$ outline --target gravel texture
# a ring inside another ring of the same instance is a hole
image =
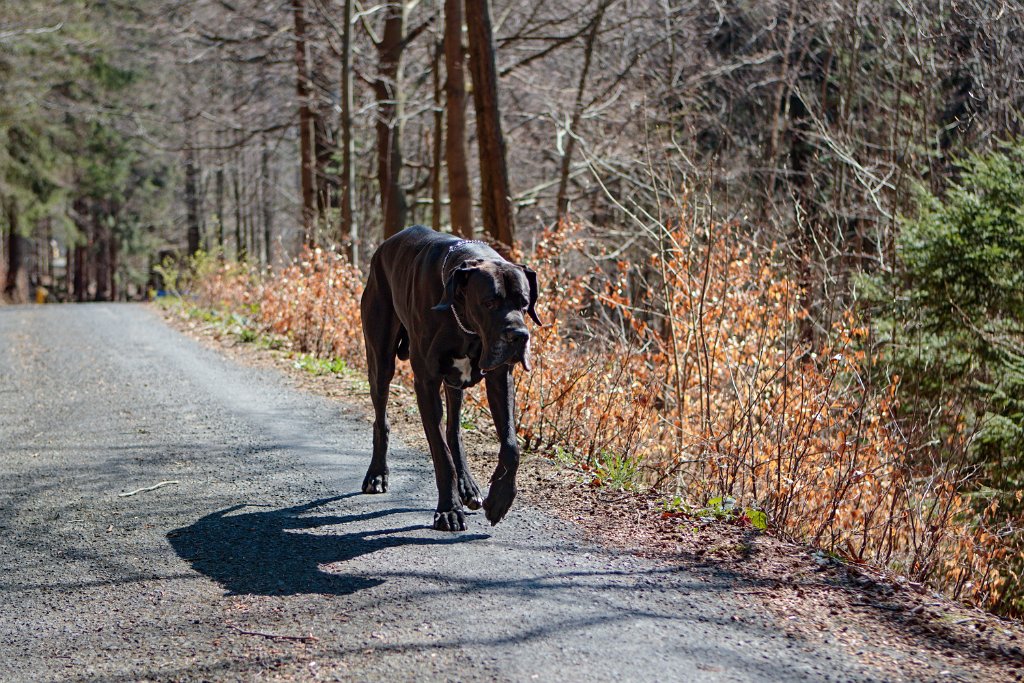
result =
[[[393,441],[390,493],[373,497],[357,493],[369,458],[370,430],[360,410],[297,390],[276,370],[241,366],[167,327],[156,312],[142,305],[0,307],[0,675],[3,681],[269,680],[650,681],[876,680],[887,677],[831,645],[788,633],[768,613],[739,598],[736,583],[592,543],[573,525],[518,502],[506,520],[492,529],[481,514],[470,514],[468,532],[453,534],[429,529],[436,495],[428,456]],[[120,495],[168,481],[177,482],[129,496]]]

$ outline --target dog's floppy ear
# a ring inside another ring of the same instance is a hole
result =
[[[450,310],[455,301],[458,292],[466,283],[470,274],[476,268],[467,263],[463,263],[450,274],[444,286],[444,291],[441,300],[431,310],[444,312]]]
[[[537,325],[543,325],[536,312],[535,307],[539,295],[536,272],[523,264],[518,264],[526,276],[530,289],[527,313]]]

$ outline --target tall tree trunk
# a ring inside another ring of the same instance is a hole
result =
[[[64,295],[61,299],[62,303],[72,301],[73,292],[74,262],[74,258],[75,250],[73,246],[67,245],[64,252],[65,260],[64,287],[65,287]]]
[[[256,201],[255,192],[247,192],[245,197],[244,214],[246,232],[247,252],[250,261],[258,261],[259,255],[259,249],[257,240],[256,221]],[[251,181],[245,186],[252,187]]]
[[[77,245],[74,250],[74,300],[77,302],[84,302],[87,298],[88,283],[87,262],[87,247],[83,245]]]
[[[26,253],[30,248],[28,240],[20,235],[18,229],[20,218],[19,208],[16,197],[9,197],[5,205],[9,230],[7,252],[8,260],[4,292],[7,298],[13,303],[20,304],[27,303],[29,299],[29,281],[26,260]]]
[[[378,74],[373,84],[378,109],[376,126],[378,175],[385,239],[398,232],[405,226],[407,207],[404,191],[400,183],[400,174],[402,166],[401,141],[401,113],[399,83],[400,61],[405,46],[404,33],[404,5],[400,2],[391,2],[386,5],[383,37],[377,45],[378,57]]]
[[[225,191],[223,162],[218,167],[215,173],[215,188],[217,223],[217,246],[220,252],[220,257],[224,257],[224,195]]]
[[[474,104],[476,112],[478,147],[481,182],[481,205],[484,228],[497,242],[509,246],[514,242],[514,223],[508,177],[505,146],[500,121],[494,48],[488,0],[466,0],[465,8]]]
[[[8,247],[9,259],[7,281],[5,292],[11,303],[20,304],[28,303],[31,299],[30,282],[29,276],[32,246],[31,240],[21,235],[13,232],[9,237]]]
[[[5,233],[2,222],[0,222],[0,286],[6,287],[8,267],[8,255],[9,233]],[[0,194],[0,205],[6,210],[8,200],[4,199]],[[13,232],[13,225],[6,226]]]
[[[273,184],[270,177],[270,150],[265,134],[262,139],[261,160],[261,180],[262,194],[261,198],[262,214],[263,242],[264,249],[263,254],[263,264],[270,264],[272,260],[272,237],[273,215],[273,199],[272,190]]]
[[[432,72],[434,103],[434,124],[432,144],[432,164],[430,173],[432,226],[434,230],[440,230],[441,222],[441,183],[443,139],[443,121],[444,117],[442,97],[443,91],[440,72],[440,67],[443,48],[443,39],[435,47],[432,68]]]
[[[352,38],[351,34],[352,14],[352,0],[344,0],[341,74],[341,109],[339,127],[341,132],[342,164],[340,183],[340,228],[339,241],[348,240],[348,253],[351,264],[358,265],[359,251],[358,247],[359,233],[354,214],[354,171],[352,121],[353,96],[352,91]]]
[[[239,162],[236,157],[235,167],[232,172],[232,186],[234,202],[235,223],[234,227],[236,246],[236,260],[244,262],[247,258],[247,250],[244,237],[241,196]]]
[[[85,301],[88,287],[87,254],[87,247],[91,230],[88,219],[90,211],[88,200],[80,197],[73,202],[73,214],[76,227],[85,243],[79,243],[75,245],[73,254],[74,266],[74,272],[72,285],[74,294],[74,301],[81,302]]]
[[[761,220],[766,224],[776,207],[777,180],[780,161],[780,141],[783,137],[789,116],[788,107],[792,86],[790,75],[793,46],[796,34],[795,15],[797,5],[796,0],[791,0],[786,14],[787,30],[781,53],[781,59],[774,97],[768,145],[765,151],[763,164],[768,174],[763,188],[764,196],[761,212]]]
[[[334,138],[334,131],[330,130],[328,119],[317,106],[312,111],[314,138],[314,144],[316,200],[318,225],[316,234],[326,236],[330,235],[331,226],[330,221],[331,209],[338,206],[336,192],[337,178],[328,172],[331,161],[337,147],[337,142]],[[311,73],[311,84],[315,90],[316,84],[325,82],[323,65],[322,61],[314,61]]]
[[[292,0],[294,24],[296,79],[296,89],[298,104],[300,143],[300,178],[302,205],[302,223],[305,234],[304,240],[307,245],[313,245],[316,240],[316,191],[314,174],[315,170],[313,117],[310,102],[310,89],[304,0]]]
[[[452,232],[466,238],[473,238],[472,201],[466,152],[465,133],[466,124],[465,111],[466,102],[464,61],[465,53],[462,42],[462,0],[445,0],[444,13],[444,44],[446,75],[445,87],[447,119],[445,145],[450,213]]]
[[[93,206],[93,213],[92,217],[95,240],[94,255],[96,267],[96,292],[94,297],[96,301],[110,301],[110,279],[109,244],[110,236],[106,218],[108,214],[108,207],[105,202],[96,202]]]
[[[603,16],[608,4],[607,0],[599,6],[595,15],[592,19],[591,27],[586,39],[584,51],[584,60],[577,89],[571,121],[567,131],[565,147],[561,162],[558,193],[556,203],[558,220],[564,219],[567,213],[569,203],[568,194],[568,187],[572,158],[574,151],[576,136],[576,131],[583,113],[583,98],[589,71],[591,65],[594,45]]]
[[[121,292],[119,288],[119,283],[117,275],[118,265],[119,249],[118,238],[112,229],[107,240],[108,255],[107,253],[108,273],[109,280],[107,288],[110,301],[117,301],[121,300]]]
[[[192,140],[192,136],[188,134],[185,164],[185,188],[187,235],[187,247],[189,256],[199,252],[201,237],[199,210],[199,169],[196,158],[196,152]]]
[[[48,216],[41,220],[41,226],[43,230],[42,238],[37,241],[37,254],[35,266],[36,270],[36,280],[39,285],[53,289],[54,281],[53,277],[51,240],[52,238],[52,218]]]

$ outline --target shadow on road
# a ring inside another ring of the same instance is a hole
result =
[[[421,510],[393,509],[363,514],[311,516],[307,514],[327,504],[361,494],[345,494],[287,508],[238,513],[252,505],[237,505],[209,514],[191,525],[168,532],[167,537],[176,554],[191,564],[192,568],[222,585],[229,595],[281,595],[314,594],[345,595],[382,584],[382,579],[322,571],[321,565],[347,561],[382,549],[410,545],[448,545],[488,538],[481,534],[467,535],[409,536],[404,534],[413,531],[428,531],[426,527],[418,525],[343,533],[316,531],[322,527],[349,525],[408,512],[422,512]]]

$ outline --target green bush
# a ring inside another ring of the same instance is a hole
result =
[[[977,432],[972,451],[993,487],[1007,492],[1024,484],[1024,465],[1021,455],[1024,444],[1024,140],[1003,145],[989,154],[971,156],[959,162],[959,179],[940,197],[922,192],[916,217],[904,221],[897,245],[897,261],[892,271],[867,281],[869,297],[879,307],[874,314],[875,328],[886,347],[890,370],[903,376],[905,409],[930,416],[954,404],[969,428]]]

